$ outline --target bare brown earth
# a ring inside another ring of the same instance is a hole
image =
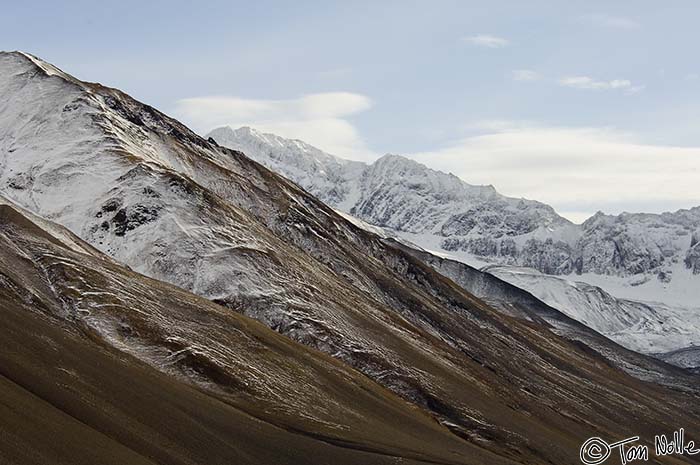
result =
[[[127,463],[131,464],[332,463],[414,463],[510,463],[456,438],[424,413],[335,360],[293,342],[255,322],[181,290],[128,271],[98,255],[77,254],[10,206],[0,206],[0,307],[3,321],[0,332],[0,463],[35,464]],[[90,307],[76,308],[65,305],[72,292],[99,294]],[[215,361],[197,352],[199,345],[225,352]],[[107,327],[115,327],[119,334],[110,334]],[[119,345],[105,337],[119,337]]]

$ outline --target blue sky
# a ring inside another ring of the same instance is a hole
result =
[[[1,48],[29,51],[80,78],[114,86],[177,117],[202,134],[220,124],[248,125],[307,141],[340,156],[369,160],[388,152],[408,155],[430,166],[453,172],[472,184],[493,184],[505,194],[543,200],[577,221],[596,211],[660,211],[700,205],[700,61],[696,59],[700,37],[698,1],[628,1],[603,1],[259,2],[109,2],[14,2],[2,6]]]

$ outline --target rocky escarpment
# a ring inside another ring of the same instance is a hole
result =
[[[693,274],[700,274],[700,230],[696,230],[691,236],[691,240],[690,247],[686,254],[685,263],[688,268],[692,270]]]
[[[651,275],[663,282],[670,281],[678,264],[682,264],[694,274],[698,274],[700,269],[697,227],[700,223],[700,208],[658,215],[640,214],[605,215],[600,212],[582,224],[573,238],[557,238],[556,232],[545,238],[530,238],[519,244],[511,238],[499,239],[483,233],[475,237],[450,237],[441,241],[442,248],[447,251],[468,253],[489,262],[530,267],[547,274],[563,275],[589,273],[620,276]]]

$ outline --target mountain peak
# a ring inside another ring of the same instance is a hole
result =
[[[248,126],[242,126],[236,129],[234,129],[229,126],[227,126],[231,133],[238,135],[245,135],[257,137],[261,137],[265,135],[273,135],[271,134],[266,134],[252,127]]]
[[[494,187],[468,184],[453,174],[434,170],[411,158],[393,153],[387,153],[370,164],[339,159],[303,142],[266,134],[262,136],[263,142],[250,136],[250,129],[241,128],[237,134],[219,131],[210,133],[219,144],[240,150],[267,167],[284,175],[334,207],[377,225],[411,233],[430,233],[443,234],[442,225],[458,223],[462,217],[473,216],[475,210],[496,212],[489,228],[497,229],[494,234],[503,234],[502,221],[497,219],[505,216],[504,208],[510,213],[508,231],[521,229],[520,223],[526,223],[531,230],[539,225],[546,226],[569,224],[549,207],[534,201],[508,198],[498,193]],[[409,206],[418,204],[424,207],[417,209]]]
[[[386,153],[375,161],[374,163],[379,165],[392,163],[393,164],[416,165],[422,166],[417,162],[404,156],[396,154],[390,153]]]
[[[229,126],[215,128],[204,137],[210,137],[217,141],[220,145],[242,151],[247,154],[256,154],[262,151],[268,157],[279,162],[300,157],[305,159],[307,164],[330,163],[335,164],[351,164],[353,163],[325,152],[299,139],[289,139],[248,126],[244,126],[234,129]],[[284,172],[284,167],[276,163],[273,169],[281,172],[289,177],[289,174]],[[269,163],[261,162],[269,167]],[[253,156],[256,161],[262,161]]]
[[[5,56],[14,58],[22,62],[31,64],[34,68],[49,77],[53,76],[57,76],[67,81],[74,83],[80,83],[77,79],[61,70],[57,67],[45,61],[30,53],[22,51],[14,51],[10,52],[0,52],[0,57]]]
[[[432,169],[421,163],[408,157],[396,154],[387,153],[375,161],[372,165],[388,169],[403,167],[408,170],[410,170],[412,174],[439,179],[448,186],[452,186],[456,185],[470,190],[477,189],[483,194],[500,195],[493,185],[474,185],[466,182],[454,174]]]

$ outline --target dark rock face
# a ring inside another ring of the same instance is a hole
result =
[[[521,252],[520,261],[525,266],[533,268],[548,274],[569,274],[574,271],[574,260],[571,247],[566,243],[562,241],[553,241],[550,237],[544,241],[533,239],[528,240]]]
[[[7,187],[14,190],[24,190],[28,188],[32,185],[33,181],[33,177],[29,174],[25,173],[22,173],[9,179],[7,183]]]
[[[467,211],[450,217],[441,225],[440,234],[446,237],[467,235],[473,232],[498,239],[504,236],[518,236],[532,232],[542,224],[542,217],[537,210],[526,212],[520,203],[517,210],[512,210],[506,202],[492,202],[475,206]]]
[[[448,237],[455,235],[460,236],[469,234],[478,224],[476,217],[473,214],[473,212],[467,212],[461,214],[455,215],[449,218],[441,227],[441,235]]]
[[[125,235],[127,231],[131,231],[142,225],[155,221],[158,217],[160,210],[164,207],[160,206],[135,205],[127,208],[122,208],[116,213],[112,220],[114,227],[114,235],[121,236]]]
[[[629,276],[641,275],[654,276],[662,282],[670,282],[673,277],[672,269],[675,264],[683,263],[696,274],[700,273],[700,266],[698,262],[700,234],[695,229],[700,223],[700,208],[671,214],[655,215],[635,215],[625,214],[617,217],[598,214],[584,223],[573,237],[562,240],[551,237],[543,239],[532,237],[523,242],[497,240],[503,235],[519,238],[535,224],[522,219],[513,223],[507,215],[481,216],[474,211],[454,216],[442,227],[441,234],[449,237],[441,242],[444,250],[467,252],[488,261],[499,264],[513,264],[530,267],[547,274],[562,275],[574,273],[592,273],[606,275]]]
[[[141,226],[156,221],[160,213],[165,208],[163,204],[154,200],[160,198],[160,194],[149,187],[145,187],[142,192],[145,203],[123,206],[124,200],[118,197],[112,198],[106,201],[95,215],[96,218],[105,218],[111,215],[110,219],[105,220],[100,223],[99,228],[104,232],[111,229],[115,236],[123,237],[128,231],[132,231]],[[98,227],[92,226],[92,232],[97,231]]]
[[[693,274],[700,274],[700,230],[696,230],[693,234],[691,238],[690,248],[688,250],[684,261],[687,267],[692,270]]]
[[[444,240],[442,244],[443,249],[450,251],[464,251],[480,257],[490,257],[498,254],[498,244],[495,240],[487,238],[459,239],[450,238]]]

